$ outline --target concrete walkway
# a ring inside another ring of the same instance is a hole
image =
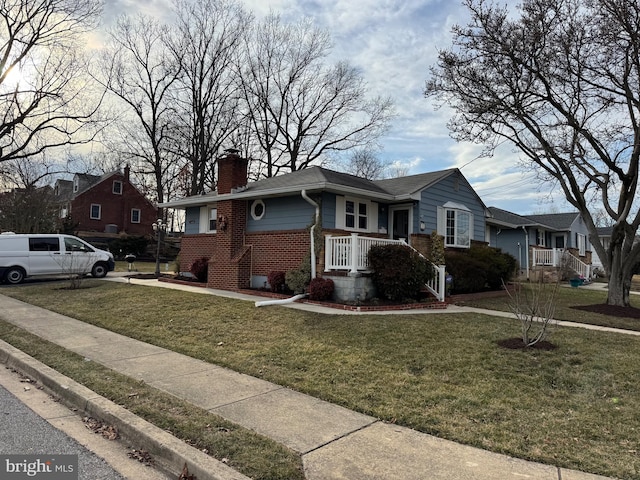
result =
[[[0,318],[98,363],[183,399],[222,417],[266,436],[301,454],[307,480],[360,480],[379,479],[389,480],[460,479],[489,480],[515,478],[550,480],[592,480],[604,477],[521,460],[444,440],[406,428],[381,422],[376,419],[277,385],[148,344],[0,295]],[[139,280],[114,277],[110,280],[223,295],[252,301],[261,300],[250,296],[148,280]],[[200,468],[198,478],[240,479],[245,477],[221,465]],[[0,341],[0,361],[15,364],[17,354]],[[441,314],[479,310],[455,307],[442,311],[412,311],[407,313]],[[290,307],[335,313],[335,310],[293,303]],[[198,459],[184,458],[188,465],[197,464]],[[104,407],[103,415],[110,416],[112,407]],[[99,409],[102,402],[92,402],[92,409]]]

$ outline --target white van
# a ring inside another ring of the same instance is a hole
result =
[[[12,284],[19,284],[27,277],[42,275],[81,274],[91,273],[92,277],[101,278],[114,269],[115,263],[113,255],[109,252],[97,249],[84,241],[74,236],[59,234],[17,234],[10,232],[0,233],[0,280]]]

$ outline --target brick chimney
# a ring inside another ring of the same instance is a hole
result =
[[[250,249],[244,245],[245,227],[247,215],[247,200],[226,199],[217,201],[218,228],[216,233],[215,248],[209,263],[208,286],[215,289],[235,290],[248,287],[250,279]],[[248,161],[240,157],[237,150],[226,150],[224,155],[218,159],[218,178],[217,191],[218,195],[230,194],[235,189],[246,186]]]
[[[130,167],[128,163],[127,165],[125,165],[123,174],[126,181],[130,181]]]
[[[218,173],[217,194],[226,194],[231,193],[232,189],[236,189],[247,185],[247,176],[248,160],[239,156],[239,151],[234,149],[227,149],[222,157],[218,158]]]

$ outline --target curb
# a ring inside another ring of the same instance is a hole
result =
[[[49,392],[60,398],[61,403],[116,427],[121,437],[128,442],[151,453],[157,461],[159,468],[178,477],[186,462],[190,475],[194,475],[199,480],[250,480],[249,478],[227,466],[152,424],[58,372],[0,339],[0,363],[21,373],[38,382]]]

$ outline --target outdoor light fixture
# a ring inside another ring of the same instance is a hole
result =
[[[162,233],[166,231],[168,225],[159,218],[157,221],[152,223],[152,227],[154,231],[157,235],[157,245],[156,258],[155,275],[158,279],[160,275],[160,264],[159,260],[160,254],[160,249],[161,239]]]
[[[420,230],[423,231],[426,229],[426,225],[424,221],[422,219],[420,222]]]

